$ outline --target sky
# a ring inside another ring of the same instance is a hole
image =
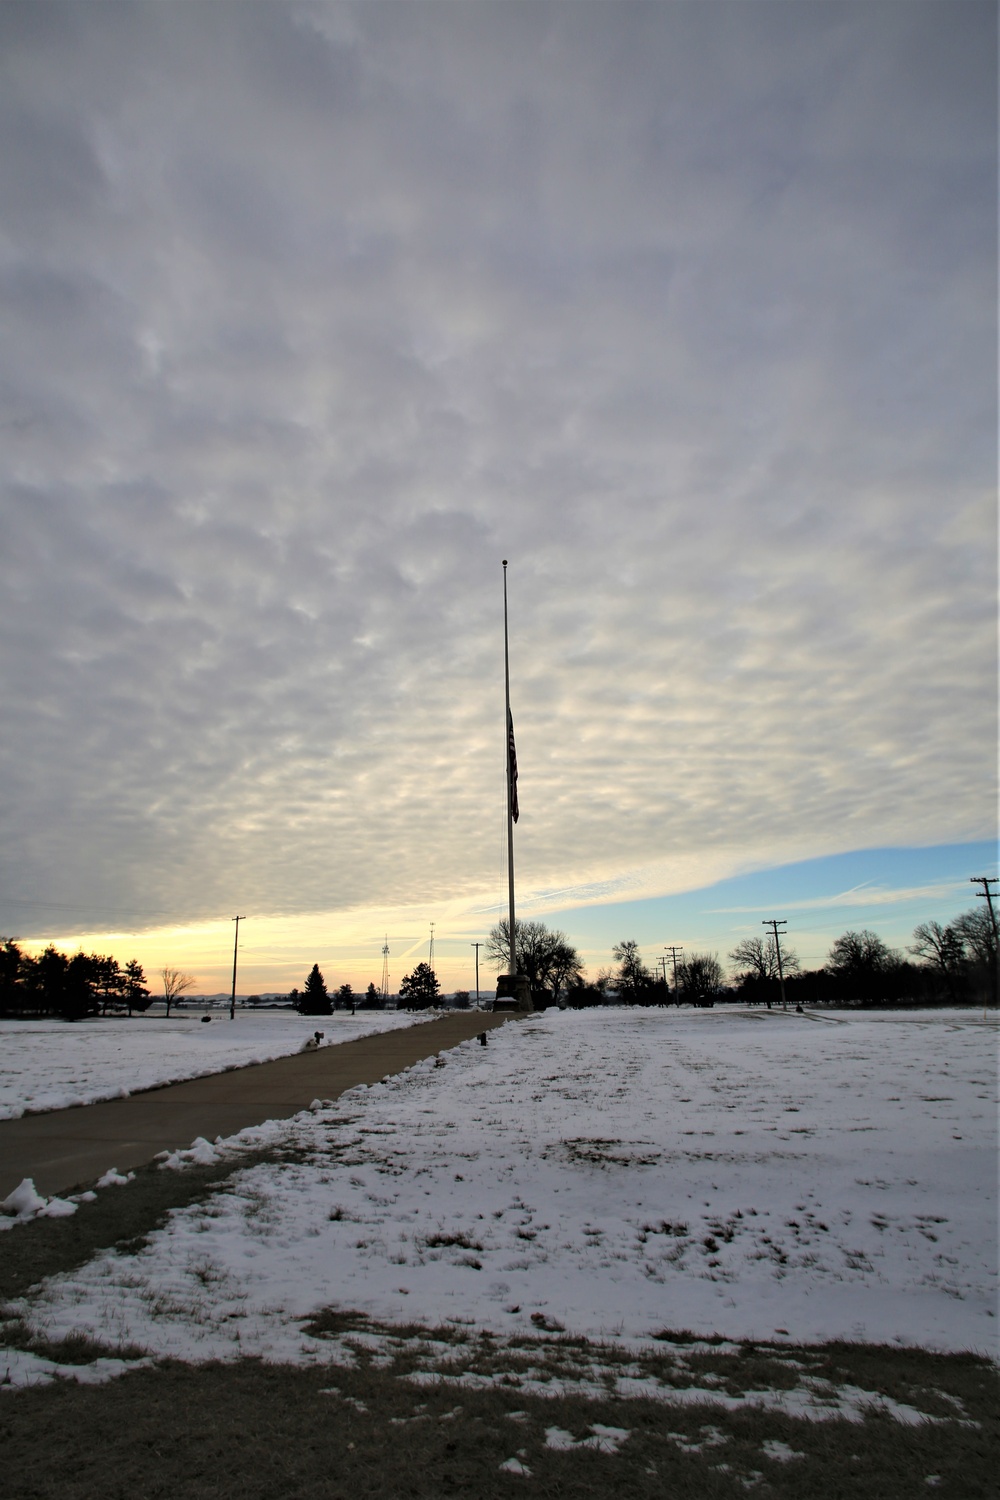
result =
[[[386,935],[394,984],[434,939],[444,985],[471,985],[470,955],[505,903],[502,559],[509,558],[510,654],[521,812],[515,850],[519,911],[565,928],[596,970],[619,938],[720,948],[783,912],[816,962],[846,926],[872,926],[899,944],[917,921],[972,907],[971,875],[996,874],[997,738],[997,16],[993,3],[402,3],[8,4],[0,5],[0,932],[182,967],[207,991],[229,988],[234,914],[241,914],[241,990],[288,988],[318,959],[338,982],[378,982]]]

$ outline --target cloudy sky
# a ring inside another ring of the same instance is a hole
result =
[[[688,922],[686,896],[720,888],[700,909],[830,897],[832,931],[879,923],[899,892],[908,921],[972,906],[968,876],[996,870],[996,11],[993,3],[425,3],[6,3],[0,6],[0,818],[0,930],[178,963],[222,989],[235,913],[246,914],[246,985],[286,987],[317,957],[340,979],[378,980],[385,931],[399,972],[435,923],[446,983],[468,982],[469,940],[484,935],[504,899],[502,570],[509,557],[512,688],[522,811],[515,856],[523,911],[566,926],[596,964],[644,911],[651,942],[710,941],[759,916]],[[843,893],[858,886],[882,895],[849,914]],[[753,895],[727,902],[724,883],[754,877]]]

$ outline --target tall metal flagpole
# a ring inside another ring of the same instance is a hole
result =
[[[510,686],[508,630],[507,577],[508,561],[503,559],[504,623],[506,765],[507,793],[509,926],[509,970],[512,981],[517,972],[515,929],[515,896],[513,843],[514,809],[513,801],[514,793],[513,768],[511,759],[512,749],[512,719],[510,705]]]

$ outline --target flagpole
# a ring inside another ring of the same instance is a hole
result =
[[[505,723],[507,802],[509,922],[509,970],[512,980],[517,973],[515,930],[515,899],[513,837],[513,770],[511,762],[512,720],[510,705],[507,582],[507,562],[504,558],[503,563],[505,694]]]

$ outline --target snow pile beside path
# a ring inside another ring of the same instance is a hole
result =
[[[97,1195],[96,1191],[90,1190],[74,1194],[67,1198],[54,1197],[47,1199],[37,1192],[33,1179],[27,1178],[0,1203],[0,1230],[12,1228],[15,1224],[41,1217],[67,1217],[75,1213],[80,1203],[94,1201]],[[96,1190],[112,1186],[125,1186],[134,1179],[135,1173],[120,1174],[115,1167],[110,1167],[95,1184]]]
[[[131,1093],[299,1052],[317,1028],[317,1018],[281,1012],[240,1012],[233,1021],[217,1016],[211,1025],[202,1024],[198,1015],[107,1017],[73,1025],[57,1020],[20,1021],[0,1020],[0,1119],[15,1118],[27,1112],[49,1111],[127,1096]],[[361,1012],[320,1018],[327,1046],[412,1025],[438,1016],[438,1012]]]
[[[179,1210],[137,1255],[105,1255],[69,1277],[54,1279],[22,1314],[51,1339],[82,1329],[113,1346],[122,1341],[192,1361],[256,1354],[272,1360],[323,1361],[335,1357],[329,1339],[303,1333],[303,1323],[324,1306],[360,1310],[375,1319],[488,1328],[499,1334],[566,1332],[633,1344],[667,1329],[763,1340],[862,1339],[996,1353],[996,1030],[954,1013],[849,1018],[823,1027],[795,1014],[667,1011],[546,1012],[491,1032],[487,1050],[473,1041],[379,1085],[352,1090],[331,1107],[242,1133],[247,1142],[269,1139],[305,1157],[241,1171],[209,1203]]]
[[[181,1170],[188,1165],[214,1165],[220,1158],[220,1151],[203,1137],[197,1137],[190,1148],[176,1150],[172,1152],[161,1151],[153,1158],[158,1162],[161,1169]],[[221,1139],[215,1145],[221,1145]]]
[[[65,1217],[76,1213],[78,1205],[76,1201],[54,1197],[48,1200],[37,1192],[33,1179],[25,1178],[0,1204],[0,1229],[10,1227],[15,1223],[39,1217]]]
[[[135,1179],[135,1171],[121,1174],[113,1167],[107,1170],[96,1183],[95,1187],[99,1189],[113,1185],[122,1186]]]

